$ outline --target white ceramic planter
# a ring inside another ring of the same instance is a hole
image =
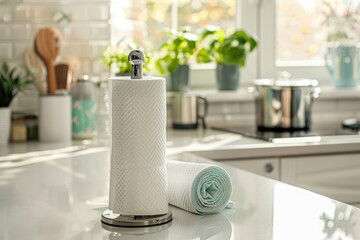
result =
[[[10,128],[11,122],[11,112],[10,108],[6,107],[7,108],[0,108],[0,146],[7,145],[9,141]]]
[[[45,142],[71,142],[71,95],[40,95],[39,130],[39,137],[40,141]]]

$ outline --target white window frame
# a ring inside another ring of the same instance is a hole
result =
[[[290,72],[292,77],[299,78],[309,78],[318,80],[320,85],[325,86],[331,85],[330,77],[324,64],[320,64],[311,66],[276,66],[276,51],[275,47],[276,35],[276,0],[259,0],[261,1],[259,9],[259,27],[260,49],[258,71],[258,77],[263,78],[276,77],[280,71],[285,71]]]

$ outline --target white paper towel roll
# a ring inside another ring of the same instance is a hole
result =
[[[150,78],[138,79],[122,78],[112,78],[109,80],[110,104],[111,148],[111,159],[109,209],[118,214],[129,215],[155,215],[166,214],[168,210],[167,183],[167,178],[165,162],[166,138],[166,102],[165,79],[161,78]]]
[[[226,171],[221,167],[209,164],[201,163],[180,162],[180,161],[167,160],[166,164],[168,176],[168,184],[169,202],[170,204],[194,213],[201,214],[211,214],[219,212],[225,209],[228,204],[232,191],[232,185],[230,177]]]

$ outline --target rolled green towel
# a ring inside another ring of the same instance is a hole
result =
[[[175,206],[197,214],[210,214],[222,211],[228,204],[232,191],[232,186],[230,178],[227,172],[221,167],[213,165],[200,163],[192,163],[168,160],[166,160],[166,164],[168,177],[168,189],[169,203]]]

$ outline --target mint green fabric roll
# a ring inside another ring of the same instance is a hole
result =
[[[210,214],[222,211],[227,205],[231,196],[232,190],[232,185],[230,177],[226,171],[221,167],[209,164],[197,163],[192,163],[167,160],[166,164],[168,175],[168,188],[169,202],[170,204],[194,213],[201,214]]]

